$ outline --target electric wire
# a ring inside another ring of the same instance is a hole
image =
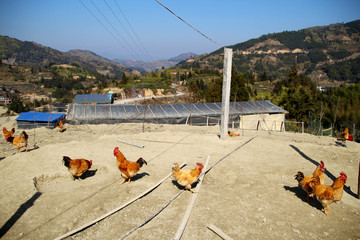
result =
[[[183,19],[172,11],[159,1],[158,0],[154,0],[157,2],[168,11],[179,19],[201,35],[215,44],[221,47],[225,47],[224,46],[218,43],[204,34],[202,32],[195,28],[190,24]]]
[[[136,52],[126,40],[114,26],[105,15],[97,6],[92,0],[91,0],[90,1],[97,10],[103,17],[107,22],[114,30],[122,39],[127,46],[132,52],[132,55],[137,56],[135,57],[139,58],[138,54]]]
[[[105,3],[114,16],[120,24],[126,33],[131,39],[132,41],[136,46],[139,51],[143,56],[147,57],[146,55],[139,46],[135,40],[126,28],[122,22],[119,18],[115,13],[111,7],[106,0],[104,0]]]
[[[105,24],[101,21],[100,20],[84,3],[82,0],[79,0],[80,2],[88,11],[105,29],[116,41],[117,42],[121,45],[122,45],[123,48],[126,49],[131,56],[132,54],[124,44],[118,40],[114,34],[107,28]]]
[[[143,45],[142,46],[141,48],[129,32],[120,19],[117,15],[113,10],[106,0],[104,0],[105,3],[112,13],[117,20],[130,38],[131,38],[132,42],[136,45],[136,47],[144,58],[144,64],[147,69],[151,69],[151,66],[149,66],[148,62],[152,61],[150,56]],[[132,30],[134,34],[137,38],[139,43],[141,43],[135,32],[131,26],[129,22],[122,11],[121,10],[119,5],[114,1],[117,7],[120,11],[123,16]],[[143,51],[142,48],[143,48],[146,51]],[[140,57],[139,61],[141,59]]]
[[[129,27],[138,41],[141,46],[146,54],[149,58],[149,59],[153,59],[144,46],[142,42],[134,30],[132,26],[125,15],[116,1],[117,0],[114,0],[115,3],[120,12],[126,21],[129,26]]]

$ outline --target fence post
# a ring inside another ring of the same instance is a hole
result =
[[[323,136],[323,126],[321,126],[321,136]]]
[[[304,133],[304,122],[302,122],[302,133]]]
[[[354,122],[353,127],[353,140],[355,143],[355,127],[356,127]]]
[[[360,199],[360,159],[359,161],[359,166],[358,181],[358,199]]]
[[[187,125],[189,121],[190,115],[192,114],[189,114],[186,120],[186,123],[185,124]]]
[[[333,137],[333,124],[331,122],[331,137]]]

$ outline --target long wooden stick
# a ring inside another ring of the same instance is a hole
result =
[[[143,147],[145,146],[134,143],[119,139],[116,140],[119,142],[121,142],[126,144],[135,146],[141,148],[145,148]]]
[[[234,240],[230,237],[225,233],[214,225],[213,224],[209,224],[207,227],[216,234],[220,237],[225,240]]]
[[[173,174],[171,173],[165,177],[153,186],[148,189],[139,195],[117,208],[92,221],[83,225],[78,228],[71,231],[65,234],[54,239],[54,240],[58,240],[63,239],[74,234],[83,230],[91,226],[109,216],[119,211],[125,207],[129,205],[138,199],[144,196],[156,188],[163,182]],[[179,167],[182,167],[186,164],[184,163]]]
[[[198,194],[193,194],[191,200],[183,218],[183,219],[174,237],[175,240],[176,240],[180,239],[185,229],[187,223],[190,217],[191,212],[195,203],[196,198]],[[205,174],[205,170],[199,178],[199,181],[197,185],[195,190],[198,192],[199,192],[201,186],[202,180]],[[204,169],[207,169],[207,167],[210,157],[210,155],[208,155],[208,156],[205,163]]]

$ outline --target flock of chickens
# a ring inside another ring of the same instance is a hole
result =
[[[305,177],[303,173],[299,171],[295,176],[295,178],[298,182],[299,185],[307,194],[306,200],[308,201],[310,196],[314,196],[320,202],[323,207],[323,211],[327,216],[329,208],[331,203],[340,201],[342,197],[343,193],[343,189],[347,179],[347,175],[343,172],[341,172],[339,177],[335,179],[332,185],[324,185],[324,176],[325,168],[324,163],[322,160],[321,163],[315,170],[312,175]]]
[[[343,188],[347,179],[346,173],[341,172],[339,177],[335,179],[332,185],[324,185],[324,176],[325,168],[324,163],[322,160],[321,163],[315,170],[311,176],[305,176],[300,170],[295,176],[296,181],[297,179],[299,185],[307,194],[306,200],[309,201],[310,196],[315,198],[322,204],[324,213],[327,215],[330,208],[329,205],[334,202],[340,201],[343,194]],[[115,147],[113,153],[116,158],[116,164],[121,173],[123,180],[120,184],[123,184],[126,180],[128,184],[133,176],[134,177],[143,165],[148,163],[143,158],[139,158],[136,162],[128,161],[118,147]],[[193,169],[189,170],[182,170],[178,164],[174,163],[175,166],[172,169],[173,176],[179,185],[192,192],[196,193],[191,187],[198,179],[204,166],[200,163],[196,163],[197,166]],[[80,181],[82,175],[90,169],[92,165],[92,160],[82,159],[72,159],[67,156],[63,156],[63,163],[68,169],[74,181],[76,176]],[[24,131],[18,136],[14,137],[15,129],[8,131],[4,126],[3,131],[6,141],[13,144],[17,149],[17,154],[23,146],[24,147],[27,152],[28,134]],[[347,139],[348,130],[345,130],[342,136],[342,139]],[[63,126],[61,121],[60,133],[63,131]]]
[[[117,166],[121,173],[124,180],[119,184],[123,184],[127,179],[127,183],[131,182],[131,178],[135,176],[142,166],[147,163],[143,158],[139,158],[136,162],[128,161],[125,156],[120,152],[118,147],[116,147],[113,152],[116,158],[116,162]],[[184,187],[192,192],[196,192],[191,189],[191,185],[197,181],[200,174],[204,166],[200,163],[197,163],[197,165],[194,169],[190,170],[181,170],[178,164],[174,162],[175,166],[172,169],[172,173],[178,184]],[[72,179],[75,180],[75,177],[81,181],[81,176],[91,168],[92,164],[92,160],[82,159],[84,158],[76,159],[72,159],[67,156],[63,156],[63,164],[67,167]],[[24,147],[27,152],[28,136],[24,130],[20,135],[21,136],[14,137],[15,129],[8,131],[4,126],[3,131],[6,141],[13,144],[18,149],[17,154],[23,146]],[[61,133],[64,129],[61,121],[58,127]]]

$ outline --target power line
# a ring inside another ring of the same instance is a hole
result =
[[[131,46],[126,40],[119,32],[103,13],[96,5],[92,0],[90,0],[90,1],[98,11],[108,23],[114,30],[122,39],[129,48],[133,53],[133,55],[137,56],[139,59],[139,57],[132,47]]]
[[[103,22],[101,22],[99,18],[81,1],[83,0],[79,0],[82,5],[89,11],[91,15],[93,15],[96,20],[101,24],[114,39],[127,50],[130,55],[132,55],[132,54],[127,48],[127,47],[122,44],[115,36],[106,26]]]
[[[106,0],[104,0],[105,3],[109,9],[120,24],[124,30],[131,39],[132,41],[136,46],[136,47],[142,55],[146,58],[147,58],[147,61],[150,61],[150,57],[149,59],[148,57],[137,43],[135,40],[124,25],[120,19],[117,15],[113,10],[111,6],[110,6]],[[119,9],[121,11],[120,7],[118,5],[114,0],[115,3]],[[124,17],[125,17],[123,13],[121,12],[122,13]],[[129,21],[128,24],[130,25]]]
[[[116,1],[117,0],[114,0],[115,3],[120,12],[126,21],[133,33],[136,38],[143,49],[144,51],[150,59],[153,59],[144,46],[140,40],[140,39],[136,33],[128,20],[125,15]]]
[[[118,43],[131,55],[129,56],[133,56],[134,58],[141,59],[141,58],[128,42],[123,36],[115,27],[106,16],[102,11],[93,1],[94,0],[89,0],[91,3],[102,16],[106,21],[108,26],[109,24],[112,29],[114,30],[112,32],[106,25],[106,24],[99,19],[93,11],[91,11],[89,7],[81,0],[79,0],[82,5],[86,8],[105,29],[116,41]],[[115,15],[113,11],[106,1],[104,0],[105,2],[113,13]],[[115,35],[117,34],[122,40],[123,41],[119,41],[119,40]]]
[[[217,45],[221,47],[225,47],[223,46],[210,38],[188,23],[179,16],[172,11],[160,2],[161,1],[155,0],[157,2],[163,7],[171,13],[178,18],[183,22],[196,31],[204,37],[206,38]]]

